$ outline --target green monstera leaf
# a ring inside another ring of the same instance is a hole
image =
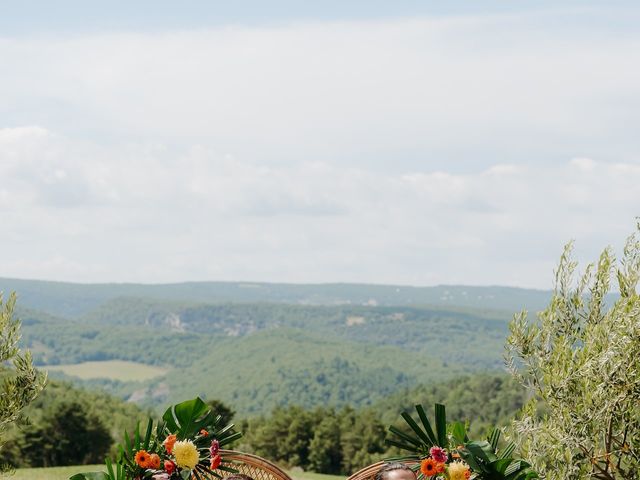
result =
[[[213,415],[206,403],[200,397],[174,405],[165,411],[163,419],[168,429],[176,434],[179,439],[184,439],[193,436],[201,429],[206,427],[215,422]]]

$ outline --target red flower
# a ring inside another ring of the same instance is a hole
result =
[[[200,433],[201,436],[209,436],[209,432],[207,430],[203,429],[201,429],[199,433]]]
[[[210,469],[213,470],[217,469],[220,465],[222,460],[220,455],[216,455],[212,457],[210,463]]]
[[[164,463],[164,470],[170,475],[175,471],[176,467],[175,463],[170,460],[165,460]]]

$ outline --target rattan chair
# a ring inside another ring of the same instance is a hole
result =
[[[367,466],[348,477],[347,480],[373,480],[376,474],[387,462],[381,461],[368,466]],[[409,460],[401,462],[404,463],[415,471],[418,467],[419,463],[414,460]]]
[[[231,450],[222,450],[221,453],[225,461],[224,465],[233,468],[242,474],[248,475],[255,480],[292,480],[292,478],[278,466],[262,458],[255,455]]]

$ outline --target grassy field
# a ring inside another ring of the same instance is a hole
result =
[[[313,472],[294,471],[289,473],[294,480],[343,480],[346,478],[341,476],[320,474]]]
[[[43,368],[49,371],[60,371],[68,375],[75,376],[82,379],[105,378],[124,381],[141,381],[164,375],[167,371],[166,369],[135,362],[115,360],[107,361],[96,361],[74,364],[47,366]]]
[[[91,471],[102,471],[105,465],[84,466],[58,467],[48,468],[18,469],[13,476],[6,476],[7,480],[66,480],[71,476],[77,473]],[[289,473],[294,480],[344,480],[345,477],[329,475],[325,475],[309,472],[294,471]]]
[[[87,465],[81,466],[60,467],[46,468],[36,468],[18,469],[14,475],[8,476],[5,478],[8,480],[66,480],[71,476],[77,473],[91,471],[100,471],[104,469],[104,465],[95,465],[91,466]]]

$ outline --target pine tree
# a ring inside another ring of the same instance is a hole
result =
[[[341,468],[342,461],[341,438],[340,423],[334,411],[327,411],[322,412],[323,417],[315,427],[313,433],[313,437],[310,443],[309,450],[309,467],[312,471],[330,474],[338,474],[342,473]]]
[[[107,428],[101,420],[94,415],[89,413],[86,407],[75,401],[59,403],[47,410],[41,422],[37,425],[29,427],[25,430],[25,446],[23,455],[31,467],[46,467],[97,463],[103,460],[110,448],[113,441]]]

